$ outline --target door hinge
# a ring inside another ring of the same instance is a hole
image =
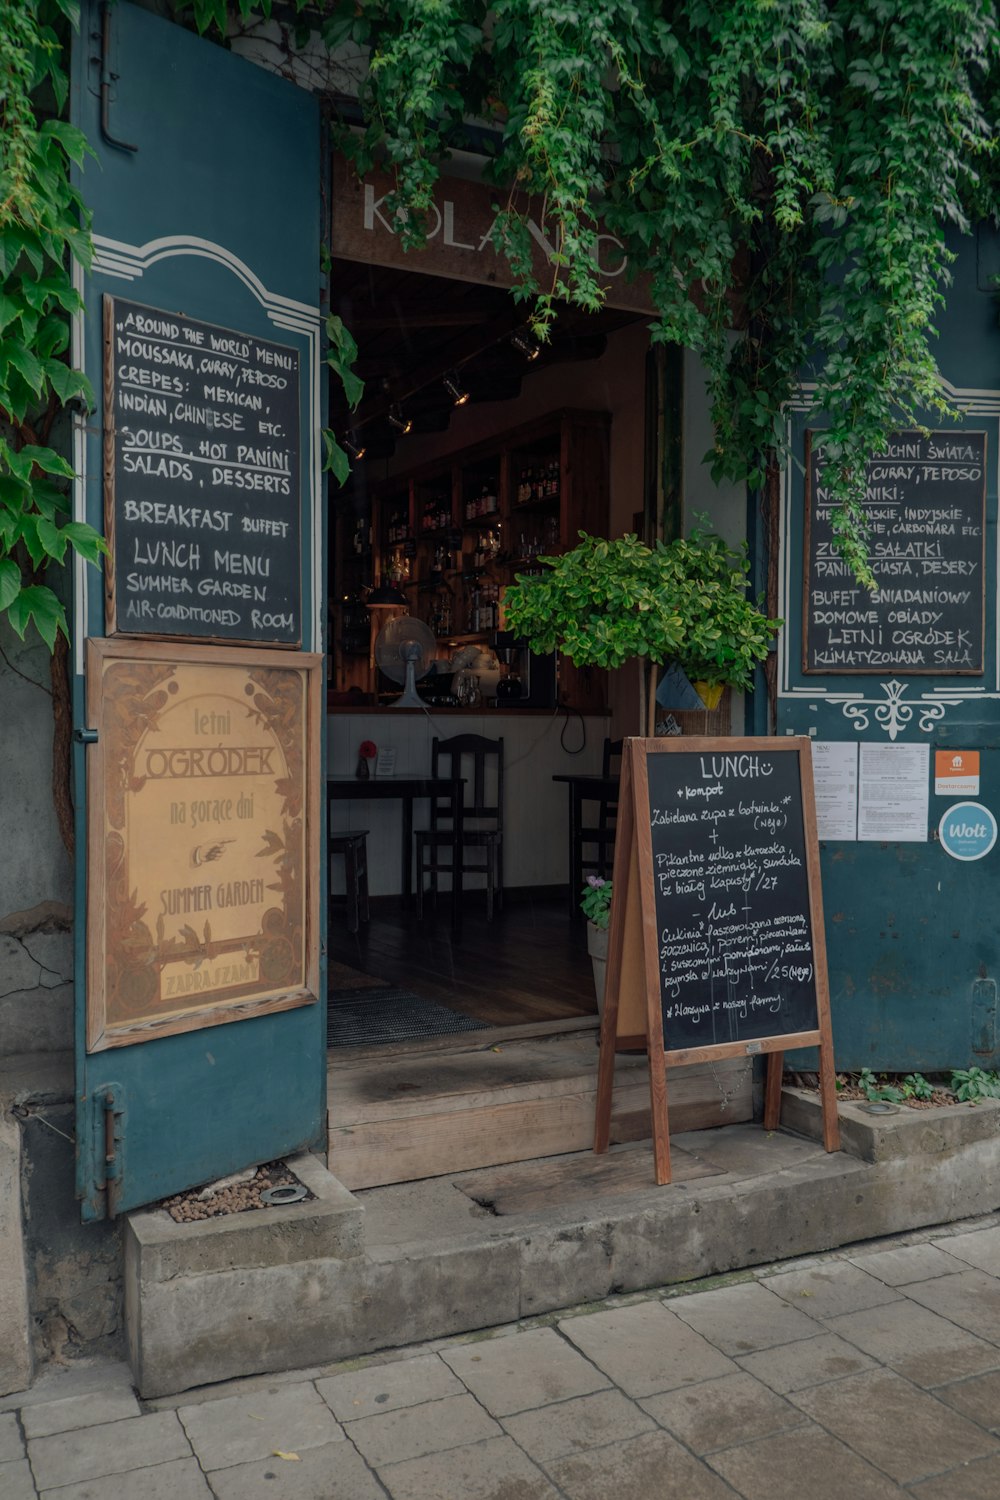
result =
[[[99,55],[90,59],[91,66],[97,70],[98,82],[96,92],[100,99],[100,126],[102,138],[107,144],[130,153],[138,152],[139,147],[113,134],[110,115],[113,88],[120,76],[111,67],[112,41],[112,5],[105,0],[101,7],[100,30],[91,33],[91,40],[99,45]]]
[[[103,1184],[105,1193],[107,1218],[116,1218],[121,1194],[122,1176],[122,1154],[124,1131],[124,1109],[121,1086],[116,1084],[105,1084],[95,1091],[95,1097],[103,1113]]]

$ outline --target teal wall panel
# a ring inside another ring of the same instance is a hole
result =
[[[959,406],[951,423],[928,414],[928,427],[987,432],[985,611],[985,673],[975,677],[919,676],[891,670],[873,675],[805,675],[801,672],[805,482],[801,467],[793,466],[786,477],[782,503],[781,614],[786,620],[779,652],[778,733],[809,734],[816,739],[888,744],[922,743],[930,747],[928,837],[924,843],[831,841],[820,846],[836,1066],[925,1071],[975,1063],[989,1068],[1000,1064],[996,1009],[998,968],[997,908],[1000,897],[1000,846],[976,863],[964,864],[946,855],[936,838],[937,821],[956,798],[934,795],[934,750],[980,750],[981,762],[980,800],[1000,819],[1000,661],[997,630],[997,481],[1000,446],[1000,334],[997,298],[990,279],[1000,268],[997,237],[985,229],[979,235],[953,239],[957,259],[935,349],[944,375]],[[790,416],[794,452],[803,459],[806,428],[823,426],[799,409]]]

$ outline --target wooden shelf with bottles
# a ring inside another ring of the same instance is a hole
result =
[[[501,622],[503,591],[518,575],[536,569],[538,556],[558,554],[575,544],[579,530],[607,536],[609,511],[609,415],[602,411],[565,408],[387,479],[372,491],[377,573],[383,583],[395,575],[411,603],[411,612],[425,620],[442,642],[485,640]],[[587,711],[604,709],[606,693],[603,672],[581,672],[565,661],[561,665],[561,697],[573,707]]]

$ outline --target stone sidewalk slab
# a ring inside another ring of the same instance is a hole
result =
[[[57,1400],[26,1408],[21,1416],[27,1438],[34,1438],[120,1420],[141,1415],[141,1410],[133,1392],[129,1390],[112,1390],[106,1392],[98,1391]]]
[[[936,1243],[936,1247],[954,1257],[995,1277],[1000,1275],[1000,1226],[957,1234]]]
[[[619,1391],[607,1390],[504,1418],[501,1424],[533,1460],[540,1464],[577,1452],[632,1438],[655,1427],[654,1421]]]
[[[610,1385],[608,1378],[596,1369],[552,1329],[539,1328],[441,1351],[443,1359],[493,1416],[502,1417],[533,1407],[592,1392]]]
[[[380,1471],[379,1478],[393,1500],[559,1500],[558,1492],[537,1466],[527,1458],[509,1437],[502,1437],[480,1444],[453,1449],[386,1468]],[[615,1500],[626,1500],[619,1489]]]
[[[191,1457],[87,1481],[42,1492],[42,1500],[214,1500],[210,1487],[196,1460]]]
[[[351,1443],[340,1441],[325,1446],[302,1450],[296,1463],[273,1458],[212,1471],[211,1484],[216,1500],[385,1500],[385,1491]]]
[[[502,1436],[503,1431],[470,1394],[443,1398],[437,1402],[362,1418],[347,1425],[344,1431],[371,1466],[377,1468],[423,1456],[428,1453]]]
[[[828,1333],[736,1358],[736,1363],[779,1394],[816,1385],[873,1367],[873,1359],[836,1334]]]
[[[28,1456],[39,1490],[83,1482],[192,1456],[191,1447],[175,1413],[156,1413],[30,1440],[28,1444]]]
[[[1000,1344],[1000,1281],[981,1270],[968,1270],[958,1274],[916,1284],[907,1288],[907,1296],[992,1343]]]
[[[322,1446],[343,1439],[343,1430],[311,1384],[276,1386],[270,1390],[177,1408],[177,1414],[204,1469],[208,1471],[269,1457],[277,1451],[294,1451]]]
[[[1000,1366],[1000,1351],[992,1344],[920,1304],[904,1300],[863,1313],[851,1314],[829,1321],[830,1330],[918,1385],[929,1388]]]
[[[789,1304],[817,1319],[828,1319],[841,1315],[861,1311],[898,1300],[900,1294],[864,1270],[847,1262],[839,1262],[801,1271],[792,1271],[768,1277],[766,1287]]]
[[[915,1500],[995,1500],[1000,1493],[1000,1458],[992,1457],[968,1463],[950,1471],[947,1475],[925,1481],[912,1487],[910,1492]]]
[[[681,1390],[645,1398],[640,1403],[643,1409],[700,1457],[712,1451],[802,1425],[805,1420],[797,1409],[749,1374],[742,1373],[723,1377]]]
[[[916,1244],[872,1253],[850,1256],[851,1263],[893,1287],[904,1287],[908,1284],[959,1271],[963,1268],[963,1263],[947,1253],[945,1246],[951,1244],[950,1239],[937,1246],[929,1243]]]
[[[345,1422],[376,1413],[419,1404],[462,1393],[465,1388],[452,1371],[437,1354],[427,1354],[317,1380],[316,1389],[340,1421]]]
[[[732,1500],[733,1492],[721,1479],[707,1470],[666,1433],[649,1433],[621,1443],[556,1461],[545,1466],[567,1500]]]
[[[20,1459],[25,1457],[25,1451],[17,1417],[14,1413],[0,1414],[0,1464]]]
[[[666,1306],[658,1301],[647,1301],[635,1305],[583,1315],[561,1321],[558,1329],[630,1397],[646,1396],[737,1371],[735,1364]]]
[[[735,1492],[746,1500],[849,1500],[906,1500],[906,1492],[877,1469],[818,1427],[807,1427],[714,1454],[708,1460],[712,1468],[733,1484]]]
[[[0,1464],[0,1496],[5,1500],[35,1500],[36,1492],[27,1458],[22,1458]]]
[[[1000,1370],[977,1376],[937,1389],[935,1395],[966,1417],[990,1431],[1000,1432]]]
[[[823,1330],[812,1318],[792,1307],[761,1283],[753,1282],[679,1297],[670,1303],[672,1310],[698,1332],[728,1355],[739,1355],[813,1336]]]
[[[789,1398],[808,1415],[902,1485],[933,1476],[966,1461],[982,1457],[1000,1448],[999,1440],[893,1372],[878,1369],[794,1394]]]

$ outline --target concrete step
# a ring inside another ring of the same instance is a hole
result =
[[[505,1038],[501,1029],[443,1042],[437,1050],[393,1053],[371,1049],[353,1059],[347,1050],[329,1054],[329,1167],[339,1180],[351,1190],[411,1181],[589,1149],[593,1139],[598,1055],[595,1031],[559,1036]],[[751,1077],[744,1061],[739,1060],[671,1069],[668,1078],[671,1131],[693,1131],[752,1118]],[[646,1056],[622,1055],[616,1060],[612,1142],[642,1141],[650,1135],[649,1074]]]

